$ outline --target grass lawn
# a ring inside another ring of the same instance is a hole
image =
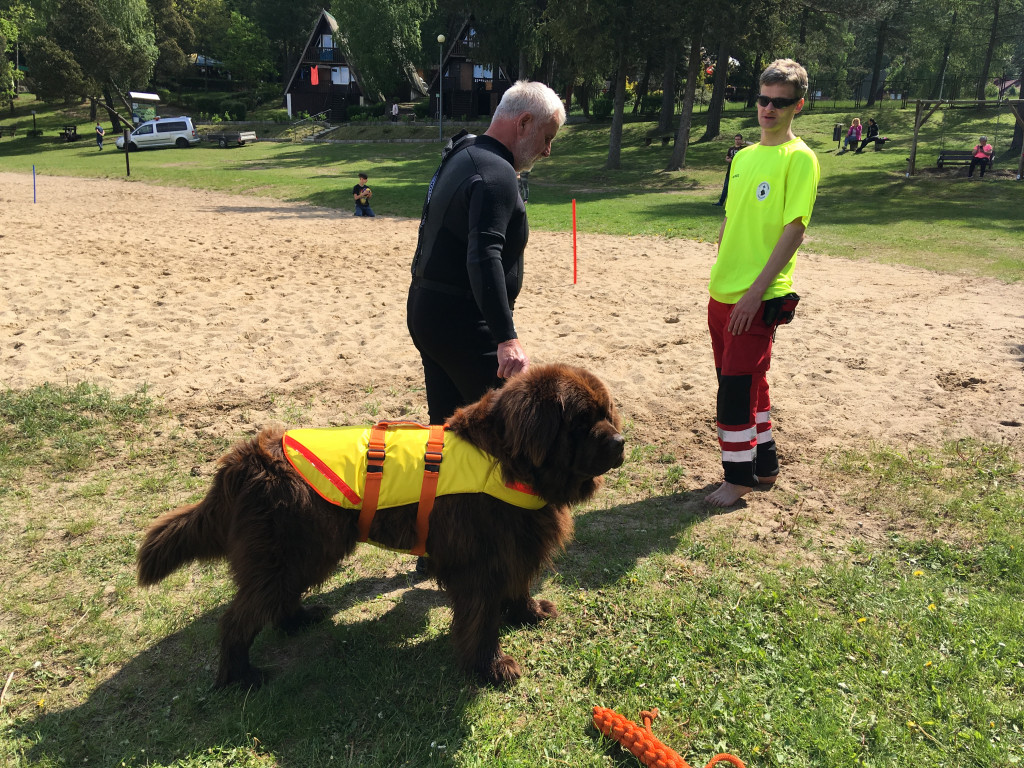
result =
[[[520,685],[501,691],[474,688],[455,668],[447,635],[450,613],[438,592],[413,580],[409,557],[364,547],[314,597],[332,608],[332,621],[292,639],[268,629],[257,639],[252,656],[271,670],[272,682],[258,693],[212,691],[218,619],[233,590],[222,564],[185,568],[155,590],[135,586],[134,560],[140,532],[170,499],[199,498],[210,481],[191,472],[226,448],[143,390],[123,398],[86,384],[0,392],[0,765],[24,768],[103,766],[198,768],[456,766],[638,766],[637,760],[588,728],[590,707],[601,704],[637,721],[639,709],[660,708],[653,733],[699,768],[720,750],[735,753],[753,768],[892,768],[906,765],[990,768],[1024,764],[1024,483],[1019,446],[957,441],[915,449],[867,444],[827,456],[816,481],[840,490],[834,509],[772,521],[764,547],[740,538],[701,510],[686,487],[685,460],[628,434],[632,451],[595,502],[578,511],[575,541],[543,580],[539,593],[557,603],[562,617],[537,629],[506,631],[502,643],[527,671]],[[1019,280],[1024,272],[1019,237],[1022,187],[1008,177],[969,182],[953,171],[903,178],[910,112],[887,106],[877,119],[893,142],[883,152],[836,156],[830,126],[854,115],[821,108],[799,120],[800,132],[819,153],[823,179],[808,248],[823,253]],[[575,197],[582,231],[714,239],[726,141],[693,145],[683,172],[663,172],[671,148],[642,146],[647,124],[628,124],[622,171],[603,171],[607,128],[569,126],[531,178],[530,221],[537,228],[565,230]],[[438,156],[436,143],[316,144],[263,142],[241,148],[148,151],[131,155],[132,181],[219,190],[347,208],[357,172],[367,169],[381,214],[415,217]],[[31,195],[31,173],[123,178],[124,154],[96,149],[84,114],[36,108],[44,138],[0,138],[0,171],[23,173],[24,185],[3,189],[3,196]],[[968,144],[982,131],[997,141],[998,168],[1016,167],[992,118],[959,112],[928,124],[918,166],[932,165],[939,145]],[[728,114],[722,134],[753,133],[750,115]],[[54,129],[75,116],[83,141],[59,144]],[[288,397],[282,397],[274,416],[290,422]],[[214,403],[198,419],[229,419]],[[381,127],[345,129],[365,136]]]
[[[883,151],[838,155],[832,139],[832,125],[869,112],[833,111],[823,102],[797,119],[796,130],[818,154],[823,174],[806,250],[843,257],[913,265],[943,271],[962,271],[1016,282],[1024,275],[1019,236],[1024,188],[1014,181],[1017,161],[1008,151],[1013,126],[1008,111],[951,110],[937,114],[924,126],[918,152],[918,176],[905,178],[914,109],[899,109],[887,101],[875,113],[883,134],[892,138]],[[533,228],[567,232],[571,227],[571,199],[577,199],[579,231],[715,240],[723,212],[711,205],[722,187],[724,153],[736,131],[756,140],[756,118],[749,112],[726,111],[721,140],[690,145],[684,171],[664,172],[673,147],[642,145],[650,123],[626,123],[620,171],[605,171],[608,125],[569,125],[557,137],[551,159],[539,161],[530,179],[530,220]],[[206,145],[188,150],[151,150],[131,156],[131,180],[226,191],[348,209],[351,189],[360,170],[368,172],[378,214],[418,218],[426,185],[438,162],[438,144],[421,142],[433,128],[354,123],[329,134],[339,140],[417,138],[421,143],[263,143],[225,150]],[[26,101],[15,118],[4,119],[0,124],[17,123],[23,132],[32,122],[25,114],[34,106],[47,135],[37,140],[23,136],[0,139],[0,170],[39,174],[124,178],[124,155],[116,151],[97,152],[84,109],[58,110]],[[996,171],[984,179],[967,180],[964,167],[934,169],[939,148],[971,147],[981,132],[990,136],[997,149]],[[78,120],[82,140],[68,144],[56,137],[60,125]],[[703,135],[703,115],[697,114],[693,135]]]
[[[821,482],[845,491],[835,513],[851,512],[881,536],[863,537],[836,529],[832,513],[794,518],[776,529],[765,546],[739,545],[727,527],[715,527],[687,500],[681,460],[634,440],[626,464],[609,474],[606,491],[578,515],[576,539],[540,588],[563,615],[535,630],[507,631],[502,642],[527,672],[520,684],[506,691],[476,689],[455,669],[446,631],[451,616],[438,592],[414,581],[409,557],[363,547],[314,598],[331,606],[333,621],[291,639],[267,629],[252,650],[274,679],[258,694],[213,691],[217,620],[232,591],[222,564],[186,568],[152,591],[135,587],[133,564],[139,533],[169,498],[199,497],[208,482],[188,470],[226,447],[215,438],[201,438],[142,390],[121,399],[85,385],[0,392],[0,670],[13,676],[15,694],[0,713],[0,765],[21,767],[106,766],[635,766],[635,760],[588,729],[590,707],[599,703],[637,721],[639,709],[660,708],[654,731],[698,767],[719,751],[732,751],[753,767],[1012,766],[1024,759],[1024,633],[1020,633],[1024,578],[1021,466],[1010,449],[962,441],[908,453],[881,446],[835,454],[823,464]]]

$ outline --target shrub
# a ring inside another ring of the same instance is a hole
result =
[[[644,98],[641,110],[641,114],[645,116],[654,116],[660,114],[663,102],[663,94],[659,91],[648,95]]]
[[[614,105],[612,99],[606,96],[602,96],[593,100],[591,107],[592,116],[596,119],[602,120],[610,117],[612,113]]]
[[[248,112],[248,107],[244,101],[236,100],[221,101],[221,108],[225,114],[225,119],[237,121],[244,121]]]
[[[430,104],[426,100],[415,104],[414,103],[413,110],[415,118],[423,119],[427,117],[430,111]]]
[[[194,109],[204,113],[211,114],[221,111],[221,104],[223,96],[219,94],[194,94],[192,98]]]

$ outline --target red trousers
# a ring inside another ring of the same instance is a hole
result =
[[[772,433],[769,392],[767,380],[775,327],[764,324],[763,305],[749,328],[744,334],[734,335],[727,330],[729,319],[733,306],[710,299],[708,309],[708,321],[718,381],[716,419],[725,480],[733,484],[751,487],[757,484],[757,478],[778,475],[777,451]]]

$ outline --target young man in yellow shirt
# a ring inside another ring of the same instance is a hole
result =
[[[730,507],[759,484],[775,483],[779,469],[771,421],[767,377],[776,326],[788,320],[795,305],[792,277],[796,254],[813,211],[820,171],[814,152],[792,132],[792,122],[803,106],[808,82],[805,69],[792,59],[774,60],[761,75],[757,110],[761,141],[738,152],[731,165],[725,218],[720,231],[718,254],[710,274],[708,318],[718,382],[716,417],[724,474],[724,483],[705,498],[711,506]]]

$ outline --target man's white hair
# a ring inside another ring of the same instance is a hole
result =
[[[504,93],[492,119],[512,119],[525,112],[529,112],[537,121],[544,122],[553,117],[557,120],[559,127],[564,123],[566,118],[564,105],[556,93],[548,86],[537,81],[519,80]]]

